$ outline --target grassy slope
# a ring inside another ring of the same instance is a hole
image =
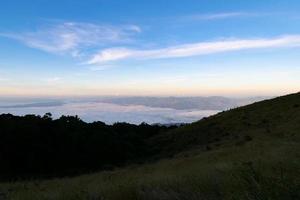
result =
[[[174,199],[276,199],[300,199],[300,93],[254,104],[219,114],[154,138],[151,142],[163,152],[164,156],[177,153],[173,159],[163,159],[156,163],[139,166],[132,166],[122,169],[81,176],[74,178],[57,179],[39,182],[35,181],[29,182],[6,183],[0,185],[0,198],[5,197],[9,199],[97,199],[159,199],[163,200]]]
[[[164,150],[165,155],[171,155],[178,152],[195,147],[198,149],[213,149],[219,146],[230,146],[234,144],[236,145],[245,143],[253,138],[257,139],[261,137],[271,137],[271,140],[282,137],[292,137],[300,131],[300,93],[296,94],[286,96],[260,102],[249,105],[218,114],[194,123],[190,125],[179,128],[166,134],[162,134],[152,140],[154,146],[161,148]]]

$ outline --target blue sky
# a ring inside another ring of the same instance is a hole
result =
[[[300,2],[295,0],[242,1],[238,0],[154,0],[150,1],[142,0],[30,0],[26,1],[2,0],[0,4],[0,95],[42,96],[47,95],[187,95],[215,95],[234,96],[277,95],[300,91]]]

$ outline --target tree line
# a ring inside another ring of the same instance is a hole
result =
[[[62,116],[58,119],[52,119],[51,113],[47,113],[43,116],[34,115],[16,116],[9,114],[0,114],[0,179],[37,178],[58,176],[75,175],[103,169],[108,169],[130,163],[137,162],[143,162],[150,158],[154,153],[147,142],[152,137],[162,132],[175,128],[175,126],[171,126],[151,125],[144,123],[136,125],[125,123],[116,123],[112,125],[107,125],[102,122],[87,123],[83,121],[77,116]]]

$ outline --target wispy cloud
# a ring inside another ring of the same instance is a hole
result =
[[[32,32],[10,33],[0,33],[0,36],[11,38],[19,41],[30,47],[53,53],[68,53],[74,57],[80,56],[80,50],[83,48],[93,46],[104,46],[108,44],[121,43],[128,42],[133,34],[141,32],[141,28],[135,25],[113,26],[101,25],[88,23],[65,22],[58,24],[52,25],[41,28],[36,31]]]
[[[93,65],[88,68],[92,71],[100,71],[115,67],[117,66],[111,65]]]
[[[295,47],[300,46],[300,35],[290,35],[288,36],[282,36],[274,38],[245,39],[233,39],[217,41],[209,42],[204,42],[188,44],[181,45],[177,46],[173,46],[165,48],[148,50],[140,50],[124,48],[111,48],[103,50],[91,57],[87,62],[87,64],[102,64],[107,62],[112,61],[127,59],[146,59],[169,58],[174,58],[195,56],[202,55],[224,52],[236,51],[248,49],[272,48]]]
[[[247,16],[253,16],[253,14],[252,13],[240,12],[221,12],[223,13],[219,13],[201,14],[197,14],[185,16],[181,19],[186,20],[214,20],[230,18],[240,17]]]
[[[42,79],[42,81],[50,85],[53,85],[61,83],[62,80],[64,80],[60,77],[52,77],[48,78]]]

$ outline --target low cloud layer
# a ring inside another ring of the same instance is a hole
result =
[[[0,114],[5,113],[9,113],[17,115],[35,114],[42,115],[50,111],[56,119],[62,115],[77,115],[85,121],[89,122],[100,121],[111,124],[117,122],[127,122],[137,124],[144,122],[151,123],[160,123],[164,124],[175,123],[188,123],[196,121],[200,119],[217,113],[220,111],[255,102],[264,98],[231,99],[223,97],[92,97],[88,98],[76,98],[60,100],[58,99],[42,99],[0,98]]]
[[[1,101],[0,103],[1,113],[10,113],[16,115],[21,115],[32,114],[43,115],[48,112],[51,112],[56,119],[62,115],[77,115],[86,122],[101,121],[110,124],[117,122],[125,122],[137,124],[144,122],[151,124],[154,123],[160,123],[164,124],[175,123],[189,123],[198,120],[202,118],[219,112],[218,110],[179,110],[167,108],[156,108],[138,105],[128,105],[126,106],[114,104],[97,102],[79,102],[73,103],[59,104],[60,102],[56,105],[55,102],[45,103],[26,104],[22,104],[18,106],[1,106]]]

